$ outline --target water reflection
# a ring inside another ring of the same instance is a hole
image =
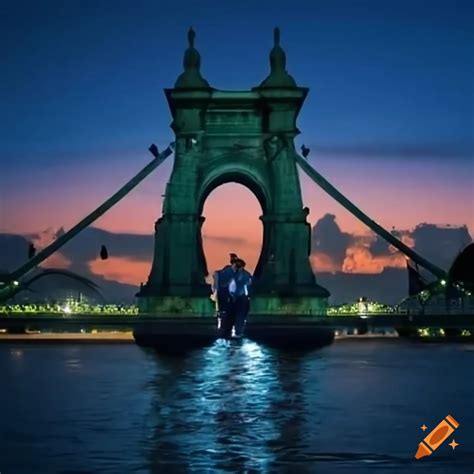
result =
[[[267,443],[272,447],[274,454],[274,459],[270,470],[281,472],[282,466],[287,466],[290,473],[292,464],[296,459],[299,453],[307,451],[307,434],[305,430],[305,422],[308,415],[314,411],[316,404],[316,398],[312,398],[314,405],[310,406],[306,404],[304,365],[304,360],[301,355],[295,354],[284,356],[280,354],[276,362],[277,374],[280,385],[279,396],[273,399],[268,413],[278,414],[278,436]],[[309,472],[304,465],[298,465],[298,472],[304,473]],[[319,383],[315,379],[314,384]]]
[[[83,363],[81,350],[80,346],[76,346],[72,345],[73,346],[66,346],[64,350],[64,356],[63,361],[66,371],[73,374],[75,373],[79,374],[83,368]]]
[[[290,441],[296,447],[302,443],[301,423],[302,417],[301,413],[303,396],[299,373],[300,357],[284,358],[278,353],[249,341],[231,342],[218,340],[211,348],[193,353],[184,359],[156,356],[158,368],[156,379],[153,383],[153,404],[151,416],[154,422],[153,447],[149,454],[153,472],[162,472],[166,468],[180,468],[185,472],[197,472],[206,469],[268,472],[274,464],[279,462],[280,453]]]
[[[245,341],[240,343],[219,341],[211,347],[176,357],[165,356],[131,345],[0,345],[0,369],[2,373],[0,404],[4,408],[0,425],[0,469],[5,472],[35,472],[166,473],[211,472],[286,473],[301,472],[366,474],[370,472],[417,472],[424,469],[436,474],[463,473],[472,465],[474,432],[472,371],[474,352],[465,346],[375,342],[338,343],[318,351],[298,354],[280,352]],[[453,452],[449,445],[422,463],[414,460],[414,451],[420,439],[422,423],[433,427],[448,411],[462,422],[455,439],[461,446]]]
[[[23,357],[23,351],[22,349],[12,348],[10,350],[11,359],[14,360],[21,360]]]

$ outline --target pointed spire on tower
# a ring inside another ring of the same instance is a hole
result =
[[[188,32],[188,38],[189,48],[194,48],[195,31],[194,31],[192,27],[191,26]]]
[[[285,54],[280,46],[280,31],[279,27],[275,27],[274,30],[274,48],[278,48],[277,47],[283,52],[283,56]],[[286,59],[285,60],[286,62]]]
[[[201,76],[200,69],[201,58],[199,52],[195,49],[194,44],[196,34],[191,26],[188,32],[188,48],[185,52],[183,60],[183,65],[184,71],[178,78],[175,84],[175,88],[192,88],[190,89],[206,88],[210,87],[207,81]]]
[[[271,71],[268,77],[261,83],[260,87],[297,87],[295,80],[290,76],[286,70],[286,55],[280,44],[280,29],[276,26],[274,29],[274,45],[270,53],[270,63]]]

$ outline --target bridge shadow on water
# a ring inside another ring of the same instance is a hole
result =
[[[135,328],[133,333],[136,343],[141,346],[153,348],[159,353],[171,355],[185,355],[194,350],[212,347],[219,341],[223,342],[222,335],[218,327],[207,321],[201,325],[196,324],[189,329],[182,325],[171,328],[162,322],[143,323]],[[278,349],[287,352],[302,352],[318,349],[333,343],[335,334],[333,329],[316,324],[301,324],[284,321],[270,323],[266,322],[253,322],[246,327],[247,343],[252,342],[270,348]],[[230,344],[237,344],[242,343],[242,339],[229,338],[224,339]]]

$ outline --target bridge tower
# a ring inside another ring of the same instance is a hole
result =
[[[148,280],[138,293],[140,310],[146,313],[212,313],[213,307],[209,298],[211,291],[205,280],[208,272],[202,245],[201,228],[205,218],[201,216],[206,198],[215,188],[229,181],[245,185],[257,198],[262,208],[263,238],[261,254],[254,274],[255,282],[251,313],[256,314],[324,314],[330,292],[317,284],[309,259],[311,248],[311,226],[306,220],[310,209],[303,207],[294,140],[299,131],[296,125],[296,119],[308,92],[307,88],[299,87],[286,70],[286,56],[280,44],[280,33],[277,27],[274,32],[274,46],[270,53],[270,74],[260,85],[248,91],[222,91],[212,88],[200,73],[200,54],[194,47],[195,34],[192,28],[188,34],[189,46],[184,55],[184,71],[178,78],[174,87],[165,91],[173,119],[171,126],[176,136],[174,167],[166,189],[161,218],[155,223],[155,244],[153,264]]]

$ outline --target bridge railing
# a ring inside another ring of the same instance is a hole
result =
[[[139,311],[137,306],[131,305],[84,305],[78,304],[74,305],[62,304],[17,304],[13,305],[0,305],[0,317],[5,316],[12,316],[16,315],[31,316],[59,315],[70,316],[90,315],[103,316],[137,316]]]

